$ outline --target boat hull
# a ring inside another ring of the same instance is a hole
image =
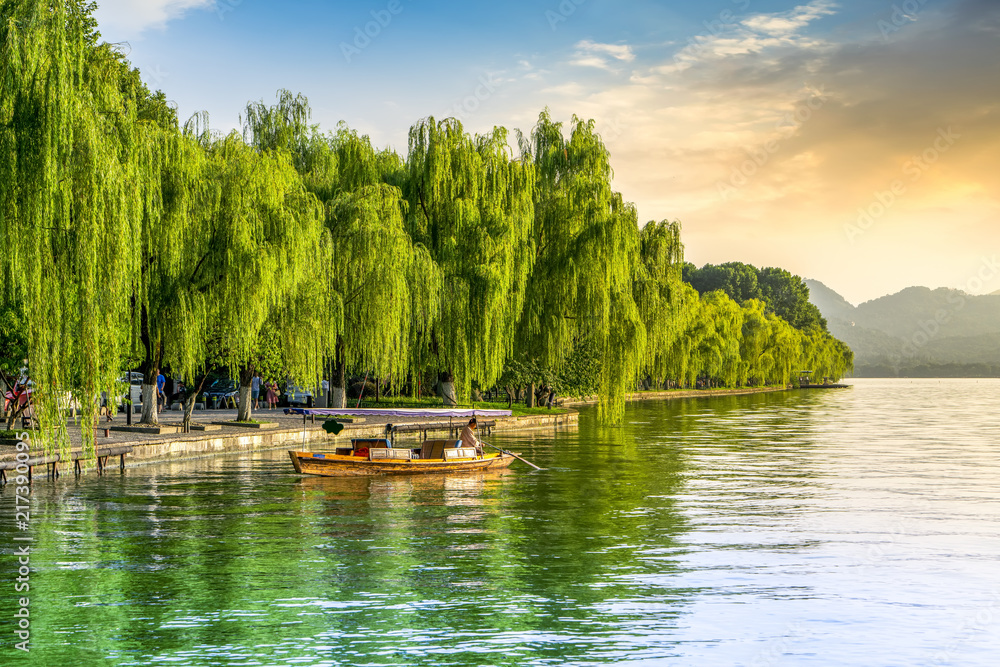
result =
[[[296,472],[303,474],[334,477],[348,477],[390,475],[409,475],[451,473],[474,471],[497,470],[509,467],[515,458],[507,454],[489,454],[481,458],[450,461],[432,460],[397,460],[389,459],[369,460],[363,457],[345,456],[326,454],[319,458],[316,453],[288,451]]]

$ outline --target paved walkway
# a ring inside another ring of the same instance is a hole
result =
[[[168,443],[185,443],[182,447],[195,447],[195,441],[201,441],[238,436],[251,436],[290,431],[316,431],[315,435],[307,435],[306,440],[327,439],[327,435],[322,430],[323,417],[316,417],[315,422],[298,415],[286,415],[283,409],[253,411],[251,418],[258,421],[276,422],[278,426],[268,429],[256,429],[247,427],[223,425],[217,430],[168,433],[162,434],[115,431],[105,431],[108,426],[126,427],[125,414],[120,412],[112,423],[102,419],[95,430],[95,445],[100,448],[127,445],[138,447]],[[369,416],[362,418],[354,418],[354,423],[349,423],[341,437],[381,437],[386,423],[402,424],[404,420],[397,417]],[[232,421],[236,420],[237,410],[196,410],[191,417],[194,424]],[[546,423],[553,419],[564,422],[566,415],[562,413],[534,417],[500,418],[506,428],[535,427],[535,422]],[[72,450],[82,450],[82,433],[79,424],[71,418],[67,425]],[[182,427],[183,413],[179,411],[164,411],[158,414],[160,425]],[[440,417],[429,417],[423,418],[405,417],[406,424],[439,423],[450,420]],[[14,447],[0,447],[0,461],[12,459],[16,456]],[[132,426],[139,426],[140,415],[134,413]],[[453,421],[459,428],[465,420],[457,418]]]
[[[256,433],[260,431],[236,426],[222,426],[220,431],[165,434],[151,434],[131,432],[111,431],[106,434],[105,429],[112,426],[123,427],[127,425],[125,413],[119,413],[112,423],[102,417],[95,430],[95,441],[98,447],[125,445],[140,445],[188,439],[202,439],[208,436],[223,436]],[[303,418],[299,415],[284,415],[284,408],[254,411],[250,417],[255,420],[276,422],[279,430],[302,428]],[[235,421],[237,414],[237,410],[196,410],[192,416],[192,423],[210,424],[214,422]],[[182,411],[164,410],[158,414],[160,425],[182,427],[183,415]],[[66,423],[72,449],[82,448],[82,432],[77,420],[71,419]],[[15,455],[13,447],[0,447],[0,460],[12,459]],[[388,418],[367,418],[365,423],[373,425],[388,423]],[[141,415],[134,413],[132,426],[140,426]],[[322,423],[318,418],[316,425],[309,424],[309,428],[316,428]]]

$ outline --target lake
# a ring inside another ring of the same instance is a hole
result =
[[[0,490],[0,626],[0,665],[601,665],[1000,665],[1000,380],[854,380],[850,389],[630,404],[623,427],[601,427],[593,410],[584,409],[578,429],[499,436],[492,439],[548,469],[537,473],[519,463],[501,474],[346,480],[296,477],[284,451],[142,467],[99,479],[94,473],[38,483],[32,493],[30,594],[16,593],[14,486]],[[12,648],[17,596],[30,595],[31,651],[28,657]]]

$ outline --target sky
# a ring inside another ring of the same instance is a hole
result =
[[[274,102],[279,88],[307,95],[319,126],[332,131],[340,121],[405,155],[409,127],[426,116],[459,118],[470,133],[485,132],[498,125],[530,132],[543,108],[568,124],[574,115],[594,120],[610,152],[617,190],[638,207],[640,220],[680,220],[688,260],[698,265],[734,261],[781,268],[824,283],[856,304],[915,285],[958,288],[975,295],[1000,291],[1000,9],[998,0],[818,0],[794,2],[767,0],[651,1],[553,0],[476,3],[416,1],[104,0],[97,13],[103,39],[120,45],[151,88],[163,90],[183,118],[207,110],[213,127],[224,132],[240,127],[240,113],[250,101]]]

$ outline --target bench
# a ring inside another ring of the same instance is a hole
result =
[[[412,449],[376,447],[369,450],[370,461],[387,459],[400,460],[412,460],[415,456]]]
[[[444,449],[444,461],[459,459],[474,459],[478,457],[477,448],[461,447],[449,448]]]
[[[461,440],[426,440],[421,447],[420,459],[445,459],[445,449],[459,448],[461,444]]]

